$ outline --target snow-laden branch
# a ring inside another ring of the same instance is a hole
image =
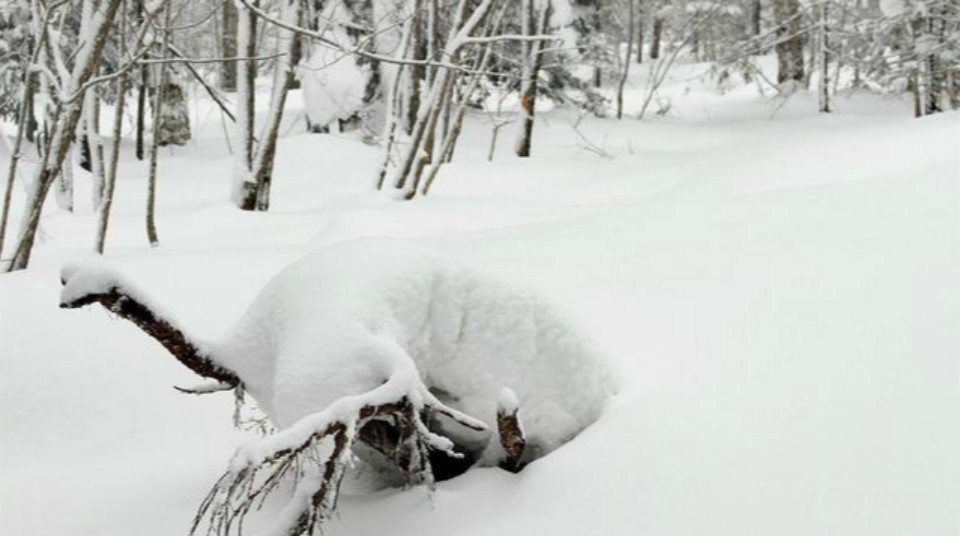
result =
[[[347,47],[326,36],[323,32],[311,30],[282,20],[254,5],[248,0],[235,0],[240,4],[258,17],[269,23],[300,35],[312,38],[323,45],[340,51],[347,55],[355,55],[389,64],[412,66],[434,67],[470,73],[468,69],[463,66],[452,63],[430,59],[417,60],[413,59],[402,59],[394,56],[384,55],[365,50],[365,41],[354,47]],[[507,35],[487,38],[480,38],[464,37],[459,40],[456,48],[465,44],[477,44],[513,40],[525,41],[534,40],[552,40],[556,37],[542,35],[532,36]],[[486,12],[486,8],[482,2],[481,6],[477,8],[477,12]],[[449,53],[443,55],[450,57]]]
[[[118,273],[100,266],[77,266],[67,265],[61,272],[62,290],[60,308],[75,309],[98,303],[109,311],[131,322],[157,341],[182,364],[198,375],[234,386],[240,385],[240,379],[231,371],[213,361],[204,345],[194,338],[187,335],[175,322],[170,315],[166,314]]]

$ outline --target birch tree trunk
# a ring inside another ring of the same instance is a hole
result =
[[[28,266],[41,217],[44,201],[53,183],[60,171],[69,148],[74,140],[76,128],[82,114],[82,96],[83,87],[96,70],[100,62],[103,49],[112,27],[114,18],[123,0],[103,0],[94,16],[95,22],[89,35],[91,39],[81,44],[81,50],[76,56],[74,67],[66,85],[67,95],[82,92],[70,101],[61,102],[55,112],[53,129],[41,162],[27,198],[27,209],[24,216],[14,255],[8,267],[8,271],[24,269]]]
[[[255,113],[255,92],[256,64],[254,60],[239,61],[240,76],[237,89],[237,108],[235,128],[235,145],[237,149],[234,155],[233,184],[232,196],[235,204],[241,209],[254,210],[256,203],[256,181],[251,172],[253,161],[253,132]],[[256,52],[256,18],[246,7],[238,5],[238,20],[237,39],[238,47],[244,57],[253,57]]]
[[[829,51],[828,30],[827,26],[828,22],[828,11],[827,0],[820,0],[818,13],[819,23],[820,72],[819,89],[819,111],[822,113],[831,113],[831,107],[829,89],[830,84],[829,75]]]
[[[532,138],[535,115],[539,73],[542,62],[543,41],[531,41],[525,43],[525,62],[521,96],[521,119],[520,132],[515,149],[517,157],[529,157],[531,152]],[[548,1],[537,11],[534,0],[526,0],[527,4],[524,10],[524,31],[526,35],[533,36],[539,33],[543,34],[547,31],[551,10],[551,5]]]
[[[153,247],[159,246],[155,214],[158,156],[161,132],[161,121],[164,104],[164,94],[167,84],[167,63],[159,63],[159,74],[154,97],[150,154],[146,219],[146,230],[149,243]],[[161,59],[166,59],[168,55],[170,31],[164,31],[162,40]],[[169,3],[165,7],[164,26],[169,28],[171,21],[171,9]]]
[[[402,94],[400,89],[404,72],[403,65],[398,62],[388,97],[385,115],[385,121],[382,138],[384,144],[382,161],[377,172],[376,186],[378,190],[382,189],[387,174],[398,125],[400,121],[400,98]],[[407,55],[412,27],[412,22],[409,18],[404,24],[399,45],[394,59],[401,60]]]
[[[123,114],[128,83],[127,76],[120,76],[116,83],[117,98],[114,104],[114,119],[112,127],[112,139],[110,155],[110,160],[106,169],[104,190],[102,201],[98,215],[98,222],[95,240],[95,251],[102,255],[105,249],[105,242],[114,195],[115,189],[122,134]],[[125,18],[121,16],[118,42],[119,41],[122,57],[125,53]]]
[[[300,58],[300,39],[292,32],[281,30],[281,35],[286,35],[287,40],[286,44],[285,57],[278,60],[271,96],[271,102],[266,125],[259,144],[253,167],[257,190],[255,210],[264,211],[269,209],[272,179],[280,126],[287,94],[294,81],[296,67]],[[296,25],[300,19],[300,0],[286,0],[283,10],[283,18],[288,24]]]
[[[633,48],[633,39],[635,32],[635,12],[634,0],[627,0],[628,20],[627,27],[627,34],[628,38],[626,54],[620,78],[618,84],[616,102],[617,110],[616,115],[618,120],[622,119],[623,107],[623,94],[626,82],[628,78],[631,64],[631,55]]]
[[[32,108],[23,105],[20,110],[20,115],[17,122],[18,127],[8,164],[4,192],[2,211],[0,215],[0,259],[2,256],[12,197],[12,192],[18,165],[21,156],[22,144],[28,121],[27,113],[32,114]],[[30,64],[36,64],[45,45],[48,34],[46,28],[52,14],[49,9],[45,14],[40,27],[41,31],[36,44],[31,53]],[[34,84],[39,80],[29,70],[24,73],[23,84],[23,97],[22,101],[26,101],[34,92]]]
[[[412,199],[417,193],[418,184],[407,180],[419,156],[427,128],[435,128],[437,116],[441,111],[443,99],[450,88],[453,76],[450,69],[441,69],[438,73],[426,99],[421,105],[417,120],[412,132],[410,142],[404,158],[394,177],[394,186],[403,192],[404,199]],[[457,10],[458,14],[442,54],[449,61],[454,62],[466,40],[477,27],[490,10],[493,0],[482,0],[467,20],[461,24],[462,14],[466,13],[467,0],[460,0]]]

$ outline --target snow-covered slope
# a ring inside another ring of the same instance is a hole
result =
[[[456,163],[442,173],[430,199],[402,204],[368,193],[375,153],[352,138],[298,135],[285,138],[279,157],[273,213],[241,214],[226,205],[230,160],[213,134],[161,161],[160,249],[147,249],[141,227],[143,168],[127,160],[108,255],[185,324],[214,339],[232,325],[268,279],[291,261],[320,246],[362,236],[398,236],[414,240],[552,297],[599,340],[619,371],[622,389],[600,421],[517,476],[495,469],[474,470],[427,493],[424,489],[368,491],[357,482],[340,502],[340,515],[323,527],[328,535],[648,534],[652,535],[759,534],[954,535],[960,533],[960,187],[960,118],[954,113],[914,121],[898,104],[864,99],[838,102],[838,115],[811,116],[812,103],[799,97],[770,121],[766,106],[734,97],[730,109],[708,96],[681,109],[689,120],[585,121],[575,134],[571,118],[558,109],[539,125],[532,159],[522,162],[509,158],[506,138],[495,162],[484,164],[488,131],[479,119],[470,123]],[[0,534],[163,535],[185,533],[194,508],[241,439],[230,427],[230,397],[184,397],[167,386],[192,382],[192,377],[138,330],[97,310],[58,311],[59,264],[85,255],[84,240],[93,235],[93,217],[52,213],[32,270],[0,277]],[[585,149],[583,135],[611,157]],[[717,120],[692,120],[701,108]]]

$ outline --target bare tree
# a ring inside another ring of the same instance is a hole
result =
[[[99,254],[104,254],[108,225],[114,197],[121,144],[123,115],[126,93],[128,86],[128,77],[124,75],[117,78],[116,85],[117,98],[114,104],[114,119],[112,127],[112,140],[109,163],[105,175],[105,182],[101,205],[99,209],[97,231],[95,239],[95,251]],[[125,42],[126,34],[125,17],[121,17],[118,38],[121,58],[126,50]]]
[[[521,115],[520,132],[516,143],[515,152],[518,157],[529,157],[531,152],[533,128],[536,111],[536,103],[538,87],[538,80],[543,59],[544,41],[523,41],[523,55],[524,67],[520,93]],[[522,23],[524,34],[531,37],[547,34],[552,7],[551,2],[541,2],[538,8],[536,0],[526,0],[522,12]]]
[[[270,107],[267,113],[265,125],[254,154],[252,133],[254,116],[253,83],[255,79],[255,64],[253,59],[245,59],[245,71],[239,87],[238,118],[238,140],[240,148],[235,166],[242,175],[234,180],[240,185],[235,199],[240,209],[265,211],[269,208],[271,187],[280,126],[287,94],[294,78],[294,69],[299,60],[301,40],[290,30],[280,29],[285,42],[283,56],[278,59],[271,94]],[[241,34],[238,40],[240,45],[248,54],[247,58],[253,58],[255,23],[254,8],[248,5],[240,19]],[[301,0],[284,0],[282,4],[281,23],[295,27],[301,19]],[[244,159],[247,163],[244,170]]]
[[[156,227],[156,218],[155,214],[158,156],[161,133],[161,120],[164,104],[164,94],[167,84],[167,62],[161,62],[159,66],[159,73],[154,92],[152,131],[149,161],[148,185],[146,218],[145,222],[148,241],[152,247],[159,245],[159,240]],[[165,59],[168,53],[170,34],[169,29],[164,29],[163,33],[161,53],[161,59]],[[169,28],[172,19],[170,3],[165,5],[164,22],[165,28]]]
[[[18,126],[8,165],[4,191],[2,211],[0,215],[0,257],[2,255],[11,204],[13,186],[17,171],[18,164],[21,157],[22,144],[28,122],[27,115],[31,110],[26,106],[20,106],[20,117],[17,122]],[[68,0],[61,0],[46,7],[39,26],[41,30],[31,54],[30,65],[37,63],[41,52],[44,48],[48,37],[47,27],[56,10],[66,4]],[[37,78],[28,70],[24,70],[22,97],[21,102],[25,102],[33,92]]]
[[[232,0],[226,0],[221,11],[222,21],[220,27],[220,46],[222,55],[229,58],[236,57],[238,53],[237,31],[239,22],[239,10]],[[222,62],[220,65],[219,88],[225,91],[237,91],[237,62]]]
[[[113,25],[115,16],[123,0],[104,0],[93,15],[89,39],[82,41],[79,53],[75,55],[75,63],[68,79],[60,81],[68,97],[59,103],[54,114],[54,125],[38,170],[27,197],[27,206],[14,254],[8,266],[8,271],[24,269],[28,266],[46,197],[55,179],[60,172],[69,149],[75,137],[75,131],[83,112],[82,101],[88,82],[98,67],[104,47]]]
[[[617,119],[621,119],[623,111],[623,95],[625,86],[629,75],[631,63],[631,54],[633,49],[636,21],[634,0],[626,0],[627,20],[627,25],[626,29],[627,41],[626,56],[623,62],[621,73],[618,82],[616,101],[616,113]],[[641,51],[637,54],[642,56],[642,37],[640,44]]]

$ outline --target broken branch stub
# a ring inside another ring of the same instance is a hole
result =
[[[497,421],[500,443],[505,453],[505,457],[500,464],[501,468],[515,473],[520,471],[523,467],[522,457],[527,443],[519,417],[519,409],[516,396],[510,388],[505,388],[501,391],[497,414]]]

